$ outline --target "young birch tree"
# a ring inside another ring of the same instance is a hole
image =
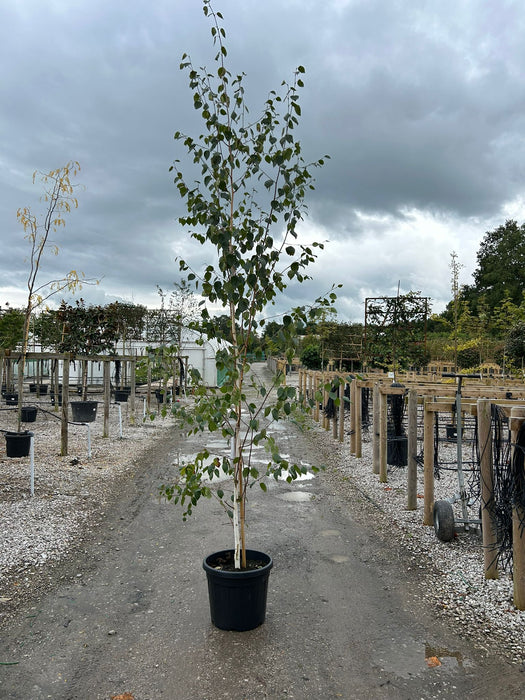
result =
[[[202,271],[192,270],[184,260],[179,264],[206,302],[226,309],[229,320],[228,346],[218,356],[219,368],[226,371],[226,380],[220,388],[203,387],[193,373],[197,399],[191,412],[178,405],[174,408],[191,432],[220,430],[231,442],[230,458],[212,459],[204,449],[192,463],[182,467],[180,482],[164,489],[166,496],[182,504],[187,515],[202,496],[211,497],[209,479],[224,473],[233,479],[232,495],[228,497],[221,487],[215,494],[233,520],[235,568],[246,568],[245,528],[247,489],[257,482],[265,490],[264,477],[285,474],[289,482],[306,471],[305,467],[289,464],[281,456],[273,440],[266,430],[267,421],[289,416],[297,405],[295,388],[276,383],[273,392],[261,385],[251,385],[259,397],[258,403],[247,398],[246,389],[250,382],[248,356],[250,342],[257,329],[264,325],[263,312],[291,282],[302,282],[308,278],[304,268],[314,262],[321,243],[303,244],[299,242],[297,228],[306,213],[305,196],[314,187],[312,171],[323,164],[323,158],[308,164],[303,159],[301,145],[294,134],[300,118],[299,92],[303,85],[304,67],[298,66],[290,83],[283,82],[280,90],[271,92],[257,117],[252,117],[245,100],[244,74],[234,75],[228,68],[222,14],[213,10],[209,0],[203,0],[203,12],[211,21],[211,33],[216,47],[215,72],[195,68],[187,54],[182,57],[181,69],[187,71],[195,109],[204,129],[198,138],[177,131],[175,137],[185,148],[197,171],[198,181],[183,173],[178,160],[173,167],[174,180],[188,213],[178,219],[196,242],[212,248],[212,262]],[[208,338],[225,337],[206,308],[202,306],[199,330]],[[262,471],[251,463],[252,446],[265,443],[271,458]],[[283,329],[288,332],[289,351],[293,353],[292,328],[304,311],[296,309],[283,317]],[[335,297],[333,291],[317,303],[329,305]]]

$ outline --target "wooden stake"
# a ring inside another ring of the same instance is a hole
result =
[[[356,379],[355,381],[355,445],[355,455],[358,459],[362,457],[362,388],[358,384]]]
[[[380,399],[379,404],[380,408],[379,423],[379,443],[380,447],[379,452],[380,456],[379,473],[379,480],[382,484],[387,482],[387,394],[380,391]]]
[[[483,539],[485,579],[498,579],[497,554],[496,548],[497,540],[494,512],[493,471],[492,438],[491,401],[487,399],[478,399],[477,404],[478,436],[478,446],[480,457],[481,503],[482,535]]]
[[[62,392],[62,402],[61,425],[61,456],[66,456],[68,453],[68,417],[69,395],[69,381],[70,359],[67,355],[63,360]],[[55,398],[58,403],[59,400],[59,395],[55,393]]]
[[[339,386],[339,411],[338,430],[339,428],[338,438],[340,443],[344,443],[344,429],[345,407],[344,396],[345,386],[345,382],[342,381]]]
[[[373,474],[379,474],[380,470],[380,395],[379,384],[375,383],[373,389]]]
[[[356,380],[352,379],[350,386],[350,453],[355,455],[356,451]]]
[[[408,391],[408,445],[407,488],[407,510],[417,510],[417,390],[413,388]]]
[[[433,526],[434,486],[434,413],[427,409],[427,405],[428,397],[425,397],[424,404],[425,407],[424,412],[424,511],[423,524],[429,526]]]
[[[110,372],[111,360],[103,361],[103,399],[104,403],[103,410],[103,438],[109,438],[109,427],[110,405],[111,390],[110,377]]]

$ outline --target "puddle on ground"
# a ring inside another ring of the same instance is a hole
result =
[[[433,647],[427,643],[425,646],[425,660],[429,668],[434,668],[446,665],[450,667],[450,665],[463,667],[464,658],[460,651],[451,651],[444,647]],[[450,660],[455,659],[455,662]]]
[[[288,502],[308,502],[313,498],[313,494],[309,492],[305,491],[292,491],[286,493],[278,494],[277,497]]]
[[[329,555],[328,558],[332,561],[336,563],[343,563],[349,561],[349,557],[345,555],[344,555],[332,554],[334,555]]]
[[[186,464],[190,464],[196,460],[197,453],[179,455],[173,460],[172,464],[178,468]],[[211,478],[202,479],[204,483],[219,483],[229,479],[230,477],[222,472],[221,468],[219,467],[220,472],[219,476],[215,475]],[[208,459],[203,462],[205,467],[212,464],[214,460],[218,458],[222,461],[222,457],[227,455],[226,450],[223,450],[222,454],[216,452],[210,455]],[[300,474],[293,482],[300,482],[313,479],[315,474],[309,471],[305,474]],[[251,462],[253,466],[263,466],[268,463],[268,459],[260,459],[252,458]],[[285,481],[288,475],[288,471],[283,471],[282,475],[277,479],[280,481]],[[212,443],[208,443],[206,447],[209,451],[212,451]],[[216,443],[215,447],[219,446],[226,447],[223,443]],[[308,466],[302,461],[299,466]],[[285,455],[282,457],[286,459]]]

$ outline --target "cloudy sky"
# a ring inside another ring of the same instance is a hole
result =
[[[301,63],[306,69],[299,134],[307,158],[332,155],[326,166],[318,172],[316,190],[309,199],[310,216],[301,229],[302,239],[327,241],[306,285],[291,287],[278,309],[309,302],[333,283],[343,283],[337,307],[340,320],[363,320],[364,298],[417,290],[432,299],[433,310],[440,312],[450,298],[450,254],[455,251],[462,266],[461,282],[469,283],[482,236],[509,218],[525,220],[525,6],[518,0],[216,0],[215,7],[224,14],[231,71],[247,73],[246,92],[253,114],[268,94]],[[31,181],[34,170],[49,171],[73,159],[81,163],[79,206],[54,240],[61,249],[58,257],[46,256],[41,282],[74,268],[102,280],[97,288],[85,288],[80,294],[91,303],[105,303],[117,299],[158,306],[157,285],[169,290],[179,278],[175,256],[182,255],[198,266],[202,258],[176,220],[184,211],[168,167],[181,155],[173,138],[174,131],[198,129],[185,74],[178,69],[182,53],[188,52],[196,65],[214,66],[209,21],[203,16],[201,0],[3,0],[0,4],[1,103],[0,180],[0,304],[23,305],[28,247],[16,218],[17,208],[29,205],[38,214],[40,187]]]

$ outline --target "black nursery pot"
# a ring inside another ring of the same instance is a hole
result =
[[[115,390],[115,401],[120,403],[121,402],[127,402],[131,392],[131,390],[123,389],[119,389],[121,390]]]
[[[90,422],[94,422],[96,418],[97,407],[98,401],[76,401],[71,403],[72,414],[74,422],[81,422],[85,423]]]
[[[257,562],[257,568],[248,568],[244,570],[229,570],[225,568],[214,568],[233,561],[233,550],[223,550],[207,556],[202,564],[207,576],[211,621],[218,629],[237,631],[245,631],[253,629],[261,625],[265,619],[268,581],[273,562],[270,556],[261,552],[253,550],[246,550],[248,565],[252,562]]]
[[[22,422],[35,422],[37,415],[38,410],[36,406],[22,406],[21,411],[21,418]]]
[[[6,451],[7,457],[13,458],[24,457],[28,456],[30,452],[31,440],[33,433],[29,431],[24,431],[22,432],[8,432],[5,434],[6,442]]]
[[[18,393],[6,393],[5,396],[6,404],[9,405],[18,405]]]

